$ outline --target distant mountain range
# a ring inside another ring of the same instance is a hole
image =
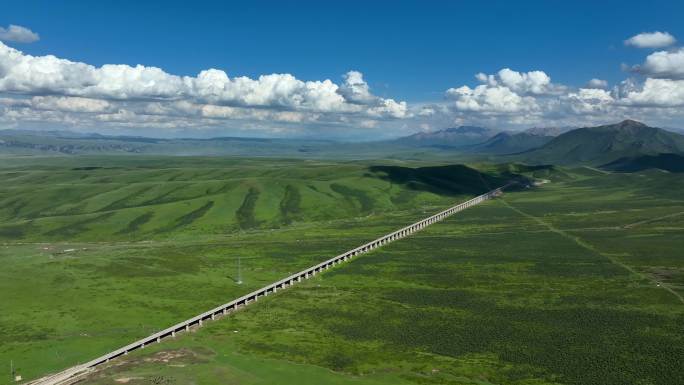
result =
[[[676,162],[676,158],[666,154],[675,154],[684,155],[684,137],[676,132],[648,126],[633,120],[626,120],[616,124],[582,128],[558,127],[533,128],[520,132],[501,131],[471,126],[464,126],[432,132],[420,133],[398,139],[395,142],[405,145],[446,149],[462,154],[501,156],[507,155],[504,159],[520,160],[530,164],[585,164],[602,165],[621,160],[610,166],[615,168],[632,169],[650,166],[668,170],[670,163]]]
[[[525,130],[524,132],[529,134],[542,136],[553,137],[558,136],[566,132],[576,129],[576,127],[565,126],[563,127],[535,127]]]
[[[497,155],[518,153],[544,145],[555,136],[570,129],[556,128],[534,128],[521,132],[504,131],[474,126],[462,126],[436,131],[418,133],[397,139],[394,143],[410,146],[439,148],[444,149],[451,149],[469,153],[492,154]]]
[[[176,139],[166,139],[130,136],[110,136],[98,134],[87,134],[59,131],[0,130],[0,154],[33,155],[85,155],[140,154],[196,156],[218,156],[223,155],[246,156],[296,156],[330,146],[332,142],[320,140],[303,140],[225,137],[206,139],[180,138]]]
[[[222,137],[207,139],[163,139],[129,136],[112,136],[55,131],[0,130],[0,155],[82,155],[144,154],[151,155],[280,157],[303,158],[376,159],[386,158],[426,160],[430,159],[512,161],[535,165],[546,164],[568,165],[577,164],[589,164],[617,171],[636,170],[652,167],[670,171],[678,170],[680,159],[672,155],[684,156],[684,135],[649,126],[633,120],[627,120],[617,124],[573,129],[565,128],[535,128],[520,132],[511,132],[472,126],[464,126],[431,132],[422,132],[394,140],[378,142],[348,143],[319,140],[253,138]]]
[[[165,139],[130,136],[114,136],[57,131],[0,130],[0,154],[65,154],[69,155],[88,154],[141,154],[186,155],[285,156],[294,157],[304,156],[325,157],[329,155],[336,157],[373,157],[374,152],[378,157],[392,156],[396,154],[411,154],[448,155],[456,152],[498,154],[523,151],[543,144],[536,137],[526,140],[517,134],[505,134],[490,142],[501,131],[471,126],[462,126],[433,132],[419,133],[394,140],[378,142],[346,143],[320,140],[225,137],[205,139],[180,138],[176,139]]]
[[[597,165],[604,164],[623,158],[632,158],[645,155],[674,154],[684,154],[684,136],[676,133],[649,126],[633,120],[626,120],[617,124],[579,128],[560,135],[539,148],[530,151],[525,154],[523,160],[533,163],[567,164],[588,163]]]
[[[525,151],[543,146],[555,137],[549,136],[533,134],[526,132],[514,133],[506,132],[502,132],[495,135],[484,142],[468,147],[466,151],[473,153],[491,154],[495,155],[514,154],[520,153]]]
[[[500,132],[501,131],[475,126],[459,126],[461,127],[449,128],[437,131],[427,132],[421,132],[394,140],[394,143],[411,146],[447,148],[459,148],[484,142]]]

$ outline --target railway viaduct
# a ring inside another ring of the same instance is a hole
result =
[[[90,361],[70,368],[58,373],[51,375],[26,383],[26,385],[64,385],[73,383],[96,367],[135,350],[142,349],[151,344],[161,342],[164,338],[174,337],[179,333],[187,331],[192,327],[201,327],[203,323],[231,313],[261,298],[275,293],[279,290],[287,288],[303,280],[308,279],[332,267],[389,243],[408,236],[465,209],[501,195],[504,189],[511,185],[511,183],[483,194],[388,234],[294,274],[219,306],[127,345]]]

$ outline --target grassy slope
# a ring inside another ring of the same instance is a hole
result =
[[[484,189],[478,174],[466,169],[425,168],[412,172],[397,166],[393,171],[413,176],[398,180],[381,171],[369,170],[369,164],[302,161],[199,158],[94,157],[90,158],[29,158],[5,159],[0,170],[0,261],[3,267],[0,271],[0,362],[14,361],[19,373],[27,379],[89,359],[301,269],[408,223]],[[236,258],[242,259],[244,285],[236,285]]]
[[[650,169],[658,169],[670,172],[679,173],[684,172],[684,156],[673,154],[660,154],[652,156],[647,155],[629,158],[622,158],[601,166],[602,169],[619,172],[633,172],[642,171]]]
[[[684,180],[673,175],[654,172],[629,175],[607,174],[584,168],[562,173],[536,170],[553,181],[536,190],[507,194],[504,199],[473,208],[410,238],[381,249],[236,314],[189,335],[130,356],[122,366],[94,375],[88,383],[107,384],[118,378],[130,377],[133,384],[156,378],[167,382],[217,384],[233,378],[235,383],[291,384],[304,383],[335,383],[342,376],[350,383],[477,384],[667,384],[684,383],[681,359],[684,355],[684,303],[684,261],[679,251],[684,249]],[[159,361],[160,357],[181,351],[185,355],[165,362]]]

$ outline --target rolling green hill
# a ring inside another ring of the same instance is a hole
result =
[[[644,155],[654,155],[665,153],[684,154],[684,136],[658,128],[646,126],[642,123],[630,120],[626,120],[617,124],[594,127],[579,128],[560,135],[538,149],[530,151],[522,156],[525,161],[534,163],[569,164],[583,163],[600,165],[611,162],[624,157],[634,157]]]
[[[156,238],[216,234],[262,228],[278,228],[297,221],[316,221],[364,216],[429,203],[445,202],[458,195],[483,193],[486,187],[483,181],[496,185],[504,184],[504,178],[484,174],[465,166],[436,166],[415,168],[359,163],[332,163],[317,161],[228,159],[222,158],[156,158],[137,157],[43,158],[9,161],[0,170],[0,240],[86,240]]]

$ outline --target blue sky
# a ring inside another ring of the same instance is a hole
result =
[[[191,120],[186,116],[176,122],[156,118],[157,126],[142,118],[141,103],[176,101],[185,97],[140,94],[129,100],[116,95],[48,86],[0,88],[5,97],[22,101],[6,107],[0,128],[58,126],[72,129],[174,135],[181,133],[201,136],[219,134],[266,136],[385,137],[467,123],[514,128],[544,125],[588,124],[629,117],[666,126],[684,126],[682,116],[671,110],[663,116],[662,108],[678,109],[680,75],[660,68],[645,70],[648,56],[659,51],[677,55],[679,42],[659,47],[626,46],[623,41],[641,33],[661,31],[684,40],[683,1],[546,1],[505,1],[472,2],[456,1],[346,1],[154,2],[114,1],[84,2],[25,1],[4,3],[0,19],[0,27],[22,26],[39,35],[39,40],[30,43],[4,40],[6,46],[37,58],[49,55],[98,67],[110,64],[156,67],[171,75],[193,77],[212,67],[225,72],[229,78],[244,76],[254,79],[270,74],[289,74],[299,81],[331,81],[342,88],[349,70],[362,72],[361,87],[369,87],[371,96],[345,97],[352,107],[310,107],[274,99],[251,104],[253,99],[191,98],[193,104],[244,109],[237,118],[222,111],[223,121],[206,121],[208,114]],[[557,88],[538,90],[507,88],[515,94],[489,104],[488,98],[501,91],[502,79],[492,81],[476,95],[471,92],[480,84],[475,74],[495,75],[505,67],[521,74],[541,70]],[[130,111],[128,124],[123,113],[114,121],[84,116],[104,111],[56,111],[43,119],[8,113],[9,109],[30,108],[46,116],[48,97],[97,99],[109,103],[105,112]],[[592,78],[604,80],[614,102],[609,109],[605,97],[593,92],[594,105],[550,111],[545,103],[558,104],[579,98],[579,91]],[[642,91],[648,77],[671,81],[657,86],[675,88],[674,101],[654,101],[641,94],[629,100],[619,96],[630,90]],[[249,108],[277,111],[286,117],[250,117]],[[43,109],[27,106],[27,100],[40,96]],[[305,118],[291,116],[287,112],[311,114]],[[447,92],[466,85],[471,91]],[[381,110],[354,107],[372,104]],[[634,83],[613,91],[627,81]],[[406,107],[388,104],[406,102]]]

